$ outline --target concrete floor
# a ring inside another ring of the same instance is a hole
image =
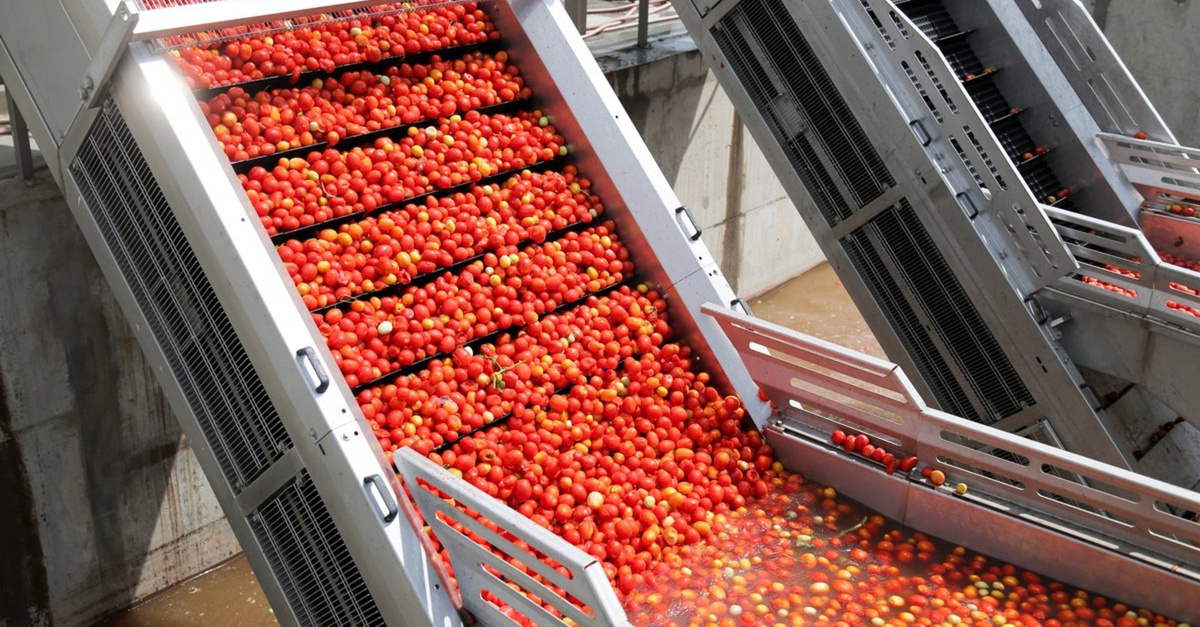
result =
[[[186,627],[216,625],[234,625],[248,627],[265,627],[278,624],[246,559],[239,556],[224,565],[175,586],[104,623],[108,627],[142,627],[151,626]],[[751,301],[750,305],[755,315],[766,320],[858,350],[882,357],[881,349],[831,268],[825,263],[810,271]]]

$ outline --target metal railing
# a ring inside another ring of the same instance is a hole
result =
[[[535,624],[560,627],[570,624],[585,627],[629,627],[626,615],[598,560],[549,531],[529,522],[523,515],[452,474],[408,447],[394,456],[408,492],[430,530],[448,552],[460,590],[463,607],[487,625],[517,625],[496,601]]]
[[[636,47],[643,48],[650,48],[650,26],[678,22],[678,17],[669,0],[624,0],[609,2],[590,2],[586,0],[563,0],[564,5],[576,26],[579,33],[588,41],[606,34],[629,32],[635,34]]]
[[[1200,528],[1195,512],[1200,512],[1200,494],[926,407],[903,372],[893,364],[713,305],[706,305],[703,312],[715,318],[742,356],[753,377],[787,420],[824,442],[835,428],[865,433],[898,455],[913,455],[944,470],[949,483],[970,481],[974,503],[1059,531],[1196,580],[1200,578]],[[918,475],[909,481],[923,482]]]

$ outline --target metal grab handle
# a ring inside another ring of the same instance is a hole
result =
[[[322,394],[329,388],[330,380],[328,373],[319,358],[315,349],[311,347],[306,347],[297,351],[296,355],[307,359],[311,366],[318,380],[318,384],[315,389],[317,394]]]
[[[956,199],[961,208],[969,219],[973,219],[977,216],[979,212],[972,197],[967,192],[961,192],[956,195]]]
[[[922,147],[928,147],[932,142],[932,137],[920,120],[914,120],[909,123],[910,128]]]
[[[679,206],[675,211],[677,223],[679,220],[680,214],[686,216],[694,232],[688,237],[692,241],[699,240],[702,234],[702,229],[699,225],[692,211],[686,206]]]
[[[387,524],[392,522],[397,516],[399,512],[398,504],[393,497],[384,480],[380,475],[376,474],[366,478],[363,481],[363,486],[364,492],[380,517],[383,523]],[[386,507],[386,511],[380,511],[378,501],[372,497],[370,488],[373,486]]]
[[[730,302],[730,309],[740,312],[748,316],[753,315],[750,309],[748,302],[744,299],[739,297]]]

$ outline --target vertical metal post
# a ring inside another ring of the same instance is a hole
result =
[[[648,36],[649,18],[649,0],[639,0],[637,34],[637,44],[639,48],[649,48]]]
[[[585,33],[587,29],[587,0],[563,0],[564,5],[572,21],[575,25],[578,32],[581,34]]]
[[[8,103],[10,113],[12,134],[14,141],[14,148],[16,156],[17,173],[20,179],[28,184],[32,184],[34,173],[30,141],[27,126],[15,102],[10,99]]]

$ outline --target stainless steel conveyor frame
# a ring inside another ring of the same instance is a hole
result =
[[[438,492],[500,524],[574,572],[568,589],[590,609],[558,605],[579,624],[622,625],[626,619],[593,559],[548,533],[525,531],[513,512],[407,451],[395,458],[413,500],[384,459],[343,380],[328,373],[332,360],[189,91],[151,41],[156,37],[313,12],[366,6],[369,2],[228,1],[146,12],[124,3],[77,0],[20,2],[0,26],[0,72],[21,107],[81,228],[143,347],[280,621],[285,624],[461,625],[464,612],[488,625],[506,621],[479,594],[489,589],[544,625],[558,620],[523,600],[482,568],[504,566],[441,522],[444,516],[472,524]],[[1197,619],[1187,600],[1197,598],[1196,524],[1177,511],[1200,511],[1196,495],[928,409],[897,367],[763,324],[735,311],[741,307],[566,16],[555,0],[494,0],[487,5],[524,77],[571,145],[574,160],[591,179],[648,280],[670,286],[677,335],[697,348],[705,368],[721,376],[748,401],[752,415],[790,466],[839,487],[892,517],[1103,591],[1121,589],[1184,619]],[[887,476],[822,444],[826,430],[837,424],[853,426],[946,467],[951,477],[972,481],[971,498],[953,497],[909,477]],[[414,521],[418,507],[449,551],[463,594],[450,590],[424,547]],[[1079,564],[1110,568],[1104,577],[1045,564],[1012,537],[1052,543]],[[1040,463],[1118,487],[1117,495],[1043,473]],[[492,535],[493,546],[555,580],[536,558]],[[963,441],[1017,454],[1026,464],[999,461]],[[515,571],[504,574],[544,600],[555,596]],[[1064,492],[1077,507],[1047,502],[1040,490]],[[1023,274],[1026,284],[1048,284],[1050,275]],[[779,409],[773,411],[756,397],[760,384]],[[1025,486],[994,485],[1001,474]]]
[[[939,0],[831,0],[827,2],[782,2],[775,0],[677,0],[676,9],[889,356],[910,373],[923,396],[947,412],[1188,488],[1200,485],[1200,388],[1191,383],[1190,367],[1200,356],[1200,312],[1195,306],[1200,273],[1162,262],[1158,252],[1195,255],[1199,222],[1162,211],[1175,203],[1194,209],[1200,197],[1194,149],[1180,146],[1080,2],[1073,0],[946,2]],[[1172,439],[1175,454],[1150,442],[1158,427],[1180,416],[1190,421]]]

